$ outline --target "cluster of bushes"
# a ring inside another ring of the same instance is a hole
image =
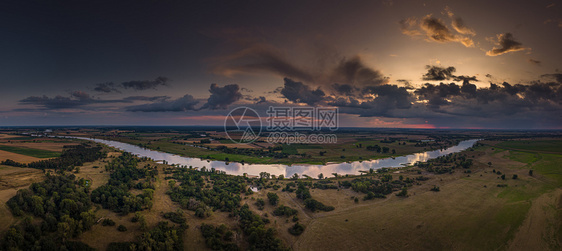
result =
[[[171,182],[170,189],[167,193],[174,202],[179,202],[182,207],[195,212],[195,216],[204,217],[209,216],[212,210],[220,210],[226,212],[230,212],[230,216],[237,217],[241,228],[248,243],[248,250],[286,250],[281,240],[275,237],[275,229],[265,227],[270,221],[255,214],[249,209],[248,205],[240,206],[241,197],[242,193],[250,194],[247,184],[251,182],[249,178],[241,176],[230,176],[212,169],[201,168],[201,170],[190,168],[178,168],[171,171],[172,175],[171,179],[177,180],[177,182]],[[225,226],[202,225],[201,228],[208,247],[217,250],[238,250],[237,246],[231,242],[232,232],[227,230]],[[277,194],[271,192],[266,195],[270,204],[277,205],[279,198]],[[265,207],[264,199],[257,199],[256,204],[261,208]],[[259,180],[265,182],[269,178],[265,172]],[[290,210],[285,210],[290,214]]]
[[[178,250],[183,250],[183,239],[182,235],[186,228],[169,226],[168,222],[164,221],[165,222],[159,222],[156,227],[148,231],[143,233],[136,244],[136,250]],[[129,246],[129,249],[123,249],[126,250],[135,250]]]
[[[19,163],[15,161],[9,159],[2,162],[0,164],[4,165],[8,165],[18,167],[27,167],[39,169],[50,169],[71,171],[74,167],[83,165],[83,163],[90,162],[97,160],[106,156],[106,154],[101,147],[96,146],[92,146],[86,143],[82,144],[73,146],[64,146],[64,149],[60,157],[49,159],[32,162],[28,164]]]
[[[289,206],[280,205],[280,206],[276,208],[273,212],[273,215],[278,216],[288,216],[286,217],[297,215],[298,211],[295,209],[288,207]]]
[[[91,197],[93,202],[101,204],[104,208],[109,209],[115,212],[119,212],[125,215],[131,212],[141,211],[145,208],[151,208],[154,190],[149,188],[143,189],[143,193],[135,196],[128,191],[136,186],[134,182],[147,177],[155,177],[157,174],[157,170],[153,170],[148,166],[145,168],[137,168],[138,158],[132,154],[124,153],[106,166],[106,169],[112,171],[108,183],[92,191]]]
[[[180,209],[178,212],[168,212],[163,214],[163,217],[175,223],[181,224],[185,224],[186,223],[186,219]]]
[[[203,223],[200,228],[200,229],[205,240],[206,246],[214,250],[218,250],[233,251],[239,250],[239,248],[233,241],[233,237],[234,235],[232,231],[230,231],[226,225],[222,224],[220,226],[216,227],[210,224]]]
[[[246,148],[232,148],[224,146],[218,146],[215,150],[223,152],[223,153],[232,154],[244,155],[254,157],[263,157],[282,158],[286,158],[290,155],[283,151],[283,146],[272,147],[268,147],[267,150],[259,148],[260,149]]]
[[[88,194],[88,190],[83,179],[76,181],[74,175],[62,176],[53,176],[48,174],[45,181],[38,183],[33,183],[29,189],[22,189],[6,203],[16,217],[28,213],[43,219],[40,224],[32,224],[32,217],[27,216],[21,224],[10,227],[2,242],[2,250],[9,250],[13,249],[28,250],[39,248],[46,250],[52,249],[56,250],[63,247],[78,246],[84,246],[84,250],[88,249],[87,245],[80,243],[68,242],[69,239],[79,236],[82,232],[90,229],[95,223],[96,219],[95,214],[91,208],[91,203]]]
[[[370,200],[376,198],[385,198],[389,194],[396,190],[411,186],[415,181],[408,177],[404,179],[401,175],[398,180],[393,180],[392,175],[388,174],[383,174],[380,179],[368,178],[356,178],[349,182],[351,187],[354,191],[359,192],[366,194],[366,196],[362,199],[366,200]]]
[[[366,149],[370,151],[376,151],[378,153],[388,153],[390,150],[390,148],[385,146],[383,147],[378,146],[380,145],[369,145],[365,147],[367,148]],[[393,148],[393,153],[395,153],[395,151]]]
[[[266,228],[264,220],[259,216],[255,214],[250,210],[248,205],[246,204],[241,207],[237,214],[239,216],[239,220],[240,226],[244,233],[247,241],[249,245],[248,250],[289,250],[283,245],[281,240],[275,237],[276,231],[272,228]]]
[[[331,211],[335,209],[333,206],[327,206],[320,202],[312,198],[309,198],[304,201],[304,203],[306,208],[314,212],[314,211],[318,210],[325,211]]]
[[[334,184],[334,182],[330,180],[321,180],[314,183],[313,184],[313,188],[322,189],[322,190],[329,189],[338,189],[338,186]]]
[[[451,173],[453,169],[458,168],[462,168],[467,169],[472,167],[473,163],[472,159],[468,159],[464,154],[458,153],[452,153],[447,155],[439,157],[429,160],[426,162],[419,162],[415,163],[415,166],[422,168],[430,172],[433,172],[439,174],[447,173]]]
[[[293,226],[288,229],[289,233],[293,235],[298,236],[302,234],[302,231],[303,233],[305,229],[304,225],[298,223],[298,222],[293,225]]]
[[[244,177],[236,176],[231,176],[219,173],[212,169],[209,171],[198,171],[193,169],[183,168],[174,170],[173,178],[181,182],[181,185],[172,187],[168,193],[173,202],[179,202],[181,206],[189,210],[203,212],[209,212],[208,207],[226,212],[232,212],[240,206],[241,199],[240,194],[247,191],[247,185]]]

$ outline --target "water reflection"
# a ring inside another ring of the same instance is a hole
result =
[[[334,173],[341,175],[351,174],[356,175],[360,173],[359,171],[367,171],[372,168],[376,170],[385,167],[400,167],[420,161],[424,161],[449,154],[462,151],[473,146],[479,139],[475,139],[462,141],[457,145],[443,150],[437,150],[403,156],[399,157],[347,163],[338,163],[323,165],[296,164],[291,166],[280,164],[244,164],[233,162],[226,163],[222,161],[213,161],[203,160],[196,158],[183,157],[178,155],[146,149],[130,144],[115,141],[78,137],[74,138],[83,139],[105,144],[141,157],[147,157],[156,160],[161,160],[165,161],[169,164],[176,164],[201,168],[204,167],[208,169],[213,168],[217,170],[225,171],[227,174],[238,175],[242,175],[245,173],[249,175],[259,175],[260,172],[267,172],[273,175],[283,175],[286,177],[291,177],[296,173],[300,176],[307,175],[313,177],[317,177],[321,172],[325,176],[330,176]]]

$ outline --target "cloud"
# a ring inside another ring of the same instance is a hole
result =
[[[120,92],[116,87],[116,85],[112,82],[109,82],[105,83],[99,83],[95,85],[94,91],[105,93],[109,93],[114,92],[120,93]]]
[[[562,28],[562,18],[557,18],[555,19],[546,19],[548,20],[544,21],[544,24],[547,24],[552,23],[556,25],[560,28]]]
[[[456,68],[455,67],[451,67],[443,68],[442,67],[426,65],[426,67],[428,71],[427,73],[423,75],[422,79],[424,80],[437,81],[448,80],[452,78],[453,74],[456,70]]]
[[[551,78],[557,81],[557,82],[562,84],[562,73],[556,73],[552,74],[547,74],[541,75],[541,77],[546,78]]]
[[[452,26],[458,33],[468,35],[472,35],[472,36],[476,35],[476,32],[472,29],[467,27],[464,23],[463,19],[459,17],[455,17],[455,15],[452,11],[452,9],[447,6],[445,9],[445,11],[448,17],[452,19],[452,23],[451,24]]]
[[[121,83],[121,86],[126,89],[132,89],[142,91],[142,90],[155,89],[160,86],[164,86],[168,85],[167,82],[169,81],[168,78],[164,77],[158,77],[154,80],[136,80],[124,82]]]
[[[511,52],[521,51],[526,49],[527,48],[523,47],[521,43],[516,41],[511,33],[505,33],[503,34],[498,34],[496,39],[491,38],[490,41],[496,45],[497,46],[494,46],[492,50],[486,52],[486,55],[491,56],[496,56]]]
[[[456,68],[451,66],[446,68],[441,67],[437,66],[426,65],[427,73],[422,76],[422,79],[428,81],[438,81],[449,80],[467,82],[474,81],[478,81],[478,79],[474,76],[468,76],[462,75],[458,76],[453,74],[456,70]]]
[[[221,109],[226,109],[231,104],[243,98],[243,96],[240,92],[240,88],[237,84],[225,85],[224,87],[220,87],[216,84],[212,83],[209,90],[211,94],[206,103],[198,109],[196,106],[201,101],[196,99],[191,95],[187,94],[180,98],[171,100],[166,96],[156,96],[152,97],[136,96],[125,98],[127,100],[156,101],[152,103],[132,106],[126,108],[127,111],[138,112],[170,112],[193,111],[198,111],[206,109],[214,110]],[[254,101],[258,102],[262,99],[261,98]],[[265,98],[263,98],[263,102],[265,102]]]
[[[473,29],[469,28],[465,25],[463,20],[461,18],[457,17],[452,21],[452,25],[455,30],[459,33],[461,34],[472,35],[476,35],[475,31]]]
[[[255,99],[256,103],[254,104],[259,104],[266,103],[267,101],[265,97],[263,96],[261,96]]]
[[[241,99],[244,96],[240,92],[240,87],[236,84],[225,85],[224,87],[220,87],[216,84],[214,82],[210,87],[209,91],[211,95],[201,109],[213,109],[211,110],[220,109],[225,109],[231,104]]]
[[[294,78],[306,81],[312,81],[313,77],[310,73],[302,69],[289,60],[281,50],[271,45],[261,43],[257,44],[249,45],[245,49],[229,55],[215,58],[211,60],[214,61],[213,72],[220,75],[231,76],[235,74],[246,73],[266,72],[273,73],[280,76]]]
[[[350,58],[343,58],[332,71],[328,76],[328,83],[341,83],[356,86],[363,86],[380,85],[388,83],[388,78],[384,76],[381,72],[365,65],[365,64],[359,56],[355,56]]]
[[[150,102],[159,101],[164,101],[170,99],[170,97],[168,96],[130,96],[125,98],[124,99],[124,100],[133,101],[152,101]]]
[[[284,86],[280,93],[288,100],[297,103],[305,103],[309,105],[314,105],[323,101],[326,96],[324,92],[319,88],[315,90],[306,85],[301,82],[297,82],[292,80],[288,78],[284,78]]]
[[[226,47],[239,48],[230,53],[223,53],[224,55],[208,59],[213,73],[229,77],[239,74],[247,74],[266,73],[316,86],[328,86],[334,83],[357,85],[372,85],[383,84],[388,81],[382,73],[370,67],[357,55],[343,57],[333,48],[316,45],[303,53],[299,53],[303,46],[302,44],[290,50],[282,48],[275,44],[266,42],[269,38],[249,33],[237,34],[241,31],[233,31],[227,39]],[[239,36],[246,37],[246,39],[240,39]]]
[[[126,107],[126,111],[139,112],[179,112],[192,110],[196,110],[195,106],[200,102],[192,97],[194,96],[187,94],[182,97],[177,99],[171,100],[163,100],[158,102],[147,104],[138,105]]]
[[[400,21],[401,29],[402,33],[411,37],[424,36],[428,42],[429,41],[442,43],[453,42],[457,42],[462,44],[466,47],[474,47],[474,41],[469,37],[463,34],[472,35],[476,34],[473,30],[465,26],[461,18],[456,18],[453,22],[453,28],[460,34],[455,34],[452,30],[448,28],[442,20],[434,17],[430,14],[419,20],[412,18],[405,19]]]
[[[537,65],[541,65],[541,61],[529,58],[528,61],[530,63]]]
[[[357,91],[361,90],[360,89],[356,87],[349,84],[341,84],[335,83],[331,86],[335,93],[336,94],[340,95],[353,96]]]
[[[78,108],[82,108],[87,105],[99,103],[126,103],[131,101],[123,100],[106,100],[94,99],[88,94],[84,92],[80,91],[73,91],[69,97],[58,95],[52,98],[45,96],[31,96],[23,99],[18,102],[21,104],[34,105],[40,107],[44,109],[59,109]]]

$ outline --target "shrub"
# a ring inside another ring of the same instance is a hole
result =
[[[334,207],[332,206],[327,206],[320,202],[314,199],[310,198],[309,198],[304,201],[305,205],[305,207],[314,212],[314,211],[318,210],[325,211],[330,211],[334,210]]]
[[[401,191],[397,194],[395,195],[402,197],[407,197],[408,195],[407,188],[405,187],[403,187]]]
[[[297,210],[283,205],[281,205],[273,211],[273,215],[277,216],[281,216],[283,215],[288,217],[291,216],[295,215],[299,212]]]
[[[107,218],[102,221],[102,226],[114,226],[115,224],[116,223],[112,220]]]
[[[271,205],[277,205],[278,201],[279,201],[279,197],[276,193],[268,192],[267,196],[269,201]]]
[[[117,229],[118,231],[123,232],[127,231],[127,228],[123,225],[119,225]]]
[[[303,225],[302,225],[297,222],[294,226],[288,229],[289,233],[293,235],[297,236],[301,235],[304,230],[305,229]]]

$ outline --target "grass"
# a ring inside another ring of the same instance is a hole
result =
[[[562,163],[562,155],[554,154],[541,154],[542,159],[533,165],[534,170],[547,177],[553,181],[555,186],[562,187],[562,168],[560,163]]]
[[[538,152],[542,152],[555,153],[562,154],[562,140],[520,140],[516,141],[509,141],[501,142],[496,145],[498,147],[508,148],[526,151]]]
[[[540,159],[540,155],[536,153],[523,152],[517,151],[512,151],[510,155],[507,157],[512,160],[517,161],[522,163],[531,164],[539,160]]]
[[[4,145],[0,145],[0,150],[28,156],[39,158],[50,158],[59,157],[61,153],[39,149],[20,147],[8,146]]]

